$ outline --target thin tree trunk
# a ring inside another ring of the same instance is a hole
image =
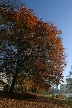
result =
[[[23,91],[23,86],[21,82],[22,93]]]
[[[18,70],[15,75],[13,77],[12,83],[9,91],[10,93],[14,92],[14,87],[17,80],[18,74]]]
[[[10,90],[9,91],[10,93],[14,92],[14,87],[18,77],[19,69],[20,64],[19,63],[19,55],[21,54],[20,51],[20,41],[21,43],[20,39],[21,40],[19,36],[18,38],[18,56],[17,63],[17,67],[15,75],[14,74],[13,78]],[[18,34],[17,33],[17,35],[18,35]]]

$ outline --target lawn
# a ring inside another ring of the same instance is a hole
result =
[[[68,105],[68,103],[62,100],[56,99],[51,98],[43,96],[39,94],[31,93],[20,93],[10,94],[2,92],[0,92],[0,108],[72,108],[72,106],[70,105]]]

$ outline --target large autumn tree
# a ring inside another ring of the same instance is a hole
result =
[[[59,35],[61,32],[61,31],[56,29],[58,28],[52,23],[46,23],[41,19],[39,20],[34,14],[33,10],[25,8],[27,7],[25,6],[24,6],[16,11],[14,11],[14,9],[9,6],[7,6],[4,10],[1,6],[1,18],[2,16],[1,25],[1,54],[3,58],[3,62],[1,66],[1,67],[4,72],[4,69],[6,73],[10,73],[9,72],[13,74],[12,84],[11,85],[10,92],[14,91],[14,86],[18,77],[18,73],[19,74],[22,72],[28,75],[30,79],[32,79],[36,85],[37,86],[41,86],[46,88],[50,86],[48,85],[55,84],[59,84],[63,77],[62,74],[64,68],[66,64],[65,57],[64,48],[62,42],[62,40]]]

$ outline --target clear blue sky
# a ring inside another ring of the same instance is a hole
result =
[[[62,30],[62,39],[66,54],[68,54],[67,59],[66,57],[67,65],[63,73],[64,77],[64,81],[66,77],[69,73],[70,69],[70,68],[72,65],[72,0],[22,0],[22,2],[27,6],[25,7],[33,9],[35,14],[39,19],[42,18],[44,22],[48,22],[46,21],[52,22],[56,25],[58,29]]]

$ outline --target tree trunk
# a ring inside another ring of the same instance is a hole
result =
[[[21,88],[23,93],[23,84],[21,82]]]
[[[17,67],[15,75],[14,74],[13,78],[10,90],[9,91],[10,93],[14,92],[14,87],[17,80],[20,67],[20,63],[18,62],[20,62],[20,58],[19,55],[21,55],[20,50],[20,44],[21,40],[18,34],[17,33],[18,37],[18,54],[17,63]]]
[[[16,71],[16,73],[13,77],[12,83],[9,91],[10,93],[14,92],[14,87],[17,80],[18,75],[18,71]]]

